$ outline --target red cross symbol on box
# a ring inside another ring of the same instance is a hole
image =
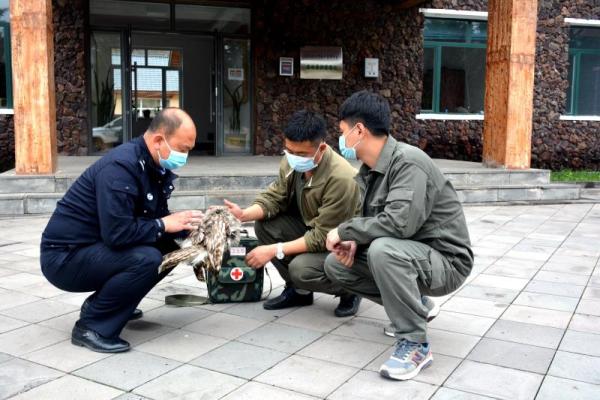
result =
[[[230,276],[234,281],[238,281],[241,280],[244,274],[243,270],[237,267],[230,271]]]

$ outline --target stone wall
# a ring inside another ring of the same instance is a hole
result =
[[[57,137],[58,153],[65,155],[88,155],[88,99],[86,95],[86,70],[85,31],[86,19],[85,12],[87,0],[53,0],[53,18],[54,26],[56,103],[57,117]]]
[[[255,3],[254,11],[256,116],[256,153],[269,155],[281,152],[281,130],[290,114],[297,109],[305,108],[325,114],[330,129],[329,143],[335,145],[337,141],[337,116],[339,105],[356,90],[368,89],[379,93],[388,99],[392,107],[392,130],[395,137],[420,147],[434,157],[477,161],[481,159],[482,147],[482,121],[447,121],[415,120],[421,106],[423,50],[422,42],[423,18],[416,7],[406,10],[399,8],[398,2],[375,0],[352,2],[337,0],[326,2],[316,0],[292,1],[263,0]],[[344,76],[342,81],[299,80],[299,52],[301,47],[308,45],[343,47]],[[485,10],[485,0],[462,0],[458,6],[456,0],[437,0],[424,3],[423,7]],[[295,57],[295,77],[278,77],[278,61],[281,56]],[[363,64],[365,56],[379,58],[380,75],[378,79],[364,78]]]
[[[14,134],[13,115],[0,115],[0,172],[15,168],[14,149]]]
[[[256,153],[268,155],[279,154],[282,146],[280,134],[288,116],[297,109],[305,108],[325,114],[330,128],[329,144],[336,145],[337,109],[346,97],[358,90],[367,89],[379,92],[390,101],[392,108],[392,130],[395,137],[420,147],[433,157],[475,161],[481,161],[483,121],[451,121],[415,120],[421,106],[423,51],[423,17],[416,7],[406,10],[400,9],[396,1],[368,0],[362,2],[303,0],[262,0],[254,3],[255,88],[256,114]],[[568,63],[568,30],[564,25],[564,17],[597,18],[600,13],[600,2],[576,0],[539,0],[539,14],[534,105],[534,121],[532,166],[546,168],[599,168],[600,123],[560,121],[559,116],[565,112]],[[344,76],[342,81],[299,80],[299,49],[304,45],[343,46]],[[420,7],[486,11],[488,0],[431,0]],[[362,77],[364,57],[375,57],[380,59],[380,78],[375,80]],[[278,61],[281,56],[295,57],[295,77],[278,77]]]
[[[569,29],[564,23],[565,18],[599,19],[600,13],[600,0],[539,0],[539,5],[536,54],[532,157],[532,164],[538,167],[556,169],[567,167],[576,168],[600,169],[600,122],[572,121],[560,121],[559,116],[565,114],[568,85],[568,57]]]

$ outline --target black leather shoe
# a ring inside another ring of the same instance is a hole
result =
[[[335,316],[340,317],[346,317],[355,315],[358,311],[361,301],[361,297],[353,294],[346,294],[340,296],[340,301],[338,306],[334,312]]]
[[[263,304],[263,308],[267,310],[276,310],[293,307],[302,306],[307,306],[313,304],[313,293],[305,294],[298,294],[294,288],[286,287],[283,291],[279,296],[274,298],[267,301]]]
[[[129,321],[134,320],[140,319],[143,315],[143,311],[139,309],[136,308],[133,312],[129,318]],[[80,318],[82,318],[85,310],[88,306],[88,299],[86,299],[82,305],[81,308],[80,314]]]
[[[96,332],[81,325],[78,321],[73,328],[71,340],[72,344],[83,347],[85,347],[93,351],[103,353],[118,353],[130,350],[130,344],[126,341],[119,338],[106,338]]]

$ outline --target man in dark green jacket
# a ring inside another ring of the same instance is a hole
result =
[[[426,326],[429,308],[422,297],[447,295],[457,289],[470,273],[473,265],[473,257],[465,218],[454,188],[432,160],[418,148],[397,141],[389,134],[390,110],[387,101],[378,95],[364,91],[353,94],[340,108],[340,151],[348,159],[360,159],[363,163],[356,178],[362,193],[361,216],[346,221],[328,234],[327,247],[333,253],[326,259],[325,270],[328,277],[347,290],[382,304],[395,329],[395,335],[398,340],[393,355],[379,368],[382,376],[402,380],[413,378],[433,360],[426,333]]]
[[[234,215],[243,222],[256,220],[255,229],[260,245],[247,255],[246,263],[254,268],[261,268],[271,260],[285,281],[286,287],[281,295],[264,303],[264,308],[271,310],[313,304],[313,292],[317,291],[340,296],[340,302],[334,313],[340,317],[354,315],[359,308],[360,297],[349,293],[330,281],[324,273],[324,261],[328,254],[325,246],[327,233],[341,223],[357,214],[360,201],[360,193],[354,178],[356,171],[349,162],[335,152],[325,143],[326,125],[322,117],[309,111],[299,111],[292,116],[284,132],[286,156],[282,159],[277,180],[255,199],[251,206],[243,210],[237,205],[226,200],[226,204]]]

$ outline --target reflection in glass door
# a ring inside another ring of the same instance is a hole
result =
[[[107,32],[93,31],[90,37],[91,77],[91,112],[92,134],[92,153],[99,153],[105,152],[124,142],[123,108],[121,78],[121,34],[117,32]]]
[[[153,49],[133,47],[131,57],[131,91],[132,107],[131,111],[132,121],[132,137],[140,136],[146,131],[151,121],[159,111],[166,107],[183,107],[181,71],[182,65],[182,51],[177,49]]]
[[[223,154],[247,154],[251,152],[252,139],[251,130],[250,85],[249,79],[250,75],[250,41],[246,39],[223,39],[223,112]]]

